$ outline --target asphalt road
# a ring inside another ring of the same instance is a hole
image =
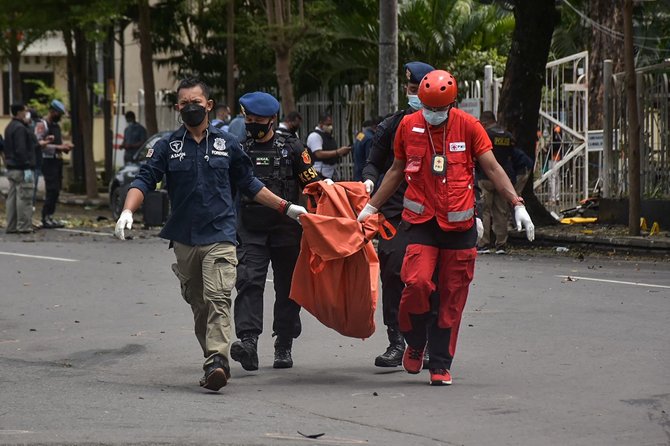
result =
[[[150,237],[121,242],[107,236],[42,230],[37,237],[0,236],[0,444],[372,445],[670,445],[670,356],[668,324],[670,320],[670,269],[666,263],[586,257],[582,262],[566,255],[480,256],[463,322],[452,387],[429,387],[427,372],[412,376],[399,369],[377,369],[372,362],[387,344],[379,310],[377,334],[366,340],[344,338],[303,312],[303,334],[294,345],[294,369],[272,370],[271,282],[266,289],[266,329],[260,341],[261,370],[249,373],[234,362],[230,384],[217,394],[199,388],[202,358],[193,333],[190,309],[179,296],[177,280],[169,268],[174,259],[165,241]],[[307,439],[298,433],[324,435],[317,439]]]

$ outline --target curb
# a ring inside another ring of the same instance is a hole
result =
[[[535,234],[535,243],[546,245],[581,245],[596,249],[611,249],[620,248],[651,252],[658,254],[670,254],[670,237],[661,236],[657,238],[625,236],[619,237],[608,237],[585,235],[568,234],[562,235],[544,234],[540,231]],[[515,233],[509,232],[509,238],[520,244],[528,244],[524,233]]]

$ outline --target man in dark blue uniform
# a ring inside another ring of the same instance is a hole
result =
[[[118,238],[124,239],[124,230],[132,228],[133,214],[141,205],[147,192],[153,190],[165,174],[171,205],[171,214],[160,235],[171,242],[177,261],[172,267],[180,282],[183,296],[192,309],[195,323],[195,333],[206,359],[203,367],[205,374],[199,385],[211,390],[217,390],[226,385],[230,376],[228,354],[231,326],[230,310],[232,289],[236,276],[236,232],[237,216],[234,200],[235,191],[239,190],[256,201],[296,220],[306,210],[275,195],[254,176],[251,161],[235,138],[210,124],[206,116],[213,106],[209,86],[196,79],[185,79],[179,85],[177,91],[178,100],[176,108],[185,124],[167,138],[160,140],[147,152],[147,160],[129,189],[122,214],[117,222],[115,232]]]
[[[404,181],[392,197],[385,203],[380,210],[388,221],[398,230],[396,236],[389,240],[380,239],[378,246],[382,285],[382,302],[384,323],[387,327],[389,345],[384,353],[376,357],[375,365],[381,367],[392,367],[401,366],[405,343],[402,335],[398,328],[398,312],[401,295],[404,285],[400,278],[400,272],[407,244],[405,229],[401,225],[401,215],[403,208],[403,198],[407,186]],[[404,116],[422,109],[417,95],[420,82],[425,75],[434,70],[432,66],[422,62],[411,62],[404,65],[406,80],[406,91],[409,107],[393,114],[382,121],[377,127],[367,164],[363,170],[362,177],[368,192],[372,193],[376,185],[381,184],[381,178],[393,163],[393,142],[398,125]]]
[[[354,173],[353,178],[354,181],[363,181],[362,176],[362,171],[365,166],[371,150],[372,144],[377,127],[381,121],[381,117],[369,119],[363,122],[361,131],[357,133],[353,146]]]
[[[257,342],[263,328],[263,296],[269,263],[272,262],[275,296],[273,330],[276,341],[273,368],[290,368],[293,364],[291,352],[293,339],[301,334],[300,306],[289,298],[292,276],[299,253],[302,230],[297,222],[258,204],[245,195],[241,196],[241,208],[238,220],[238,260],[235,307],[234,311],[236,334],[240,340],[231,345],[231,358],[240,362],[244,370],[258,370]],[[255,175],[275,194],[289,201],[297,201],[302,190],[306,185],[321,179],[313,167],[309,151],[300,141],[289,135],[275,131],[272,125],[276,122],[280,104],[272,95],[261,92],[243,94],[239,102],[245,118],[247,138],[243,148],[252,161]]]

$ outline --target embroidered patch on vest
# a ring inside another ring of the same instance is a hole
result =
[[[452,152],[462,152],[466,150],[466,147],[465,142],[455,142],[449,144],[449,151]]]

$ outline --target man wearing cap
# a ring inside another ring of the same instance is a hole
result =
[[[241,363],[244,370],[258,370],[257,342],[263,328],[263,296],[269,263],[272,262],[275,295],[273,333],[276,337],[273,368],[290,368],[293,364],[291,352],[293,339],[301,334],[300,306],[289,298],[292,276],[299,253],[302,230],[298,223],[256,203],[244,194],[241,198],[241,209],[238,221],[238,240],[237,294],[234,310],[236,333],[239,340],[231,345],[231,358]],[[244,115],[247,137],[243,148],[252,161],[255,175],[275,194],[289,201],[297,201],[302,190],[306,185],[321,179],[312,164],[309,150],[296,138],[274,130],[273,125],[277,120],[280,104],[272,95],[262,92],[252,92],[241,96],[239,103]]]
[[[200,382],[201,387],[215,391],[226,385],[230,376],[228,354],[231,331],[231,296],[236,277],[237,212],[234,194],[238,191],[277,212],[297,220],[299,215],[308,212],[301,206],[295,205],[271,192],[253,173],[252,162],[234,137],[210,124],[207,117],[213,106],[209,87],[199,79],[183,79],[178,86],[176,108],[184,124],[169,136],[158,141],[147,153],[147,160],[130,186],[122,213],[116,225],[115,234],[119,239],[125,239],[125,230],[132,228],[133,214],[141,205],[147,192],[153,190],[165,174],[171,206],[171,214],[160,234],[174,248],[176,263],[171,266],[180,283],[183,297],[191,307],[194,317],[195,333],[205,359],[203,367],[205,373]]]
[[[45,198],[42,210],[42,223],[44,229],[59,228],[64,225],[53,219],[62,183],[62,172],[63,166],[62,153],[68,153],[74,146],[69,142],[63,142],[61,129],[59,123],[63,115],[67,114],[63,102],[53,99],[49,106],[49,111],[45,119],[38,122],[35,129],[38,140],[44,140],[51,136],[51,142],[42,147],[42,173],[45,183]]]
[[[380,210],[388,221],[398,230],[395,237],[389,240],[380,239],[378,246],[382,285],[382,302],[384,323],[387,327],[389,345],[384,353],[376,357],[375,365],[381,367],[395,367],[401,365],[405,344],[403,337],[398,328],[398,311],[401,295],[404,285],[399,275],[407,244],[406,234],[401,224],[401,216],[403,208],[403,196],[408,184],[404,182]],[[403,117],[423,108],[417,96],[421,79],[435,68],[425,63],[417,61],[404,64],[406,82],[405,87],[409,107],[399,111],[386,118],[377,126],[367,163],[361,174],[368,193],[372,192],[385,172],[390,168],[394,160],[393,143],[396,131]]]

